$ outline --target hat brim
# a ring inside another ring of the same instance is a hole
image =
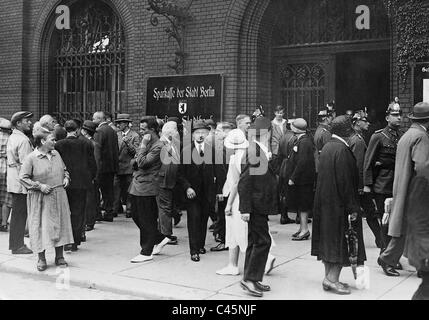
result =
[[[90,128],[86,127],[83,127],[81,128],[91,132],[95,132],[97,131]]]
[[[224,144],[226,148],[235,150],[236,149],[245,149],[249,147],[249,143],[246,139],[243,143],[238,144],[234,144],[229,141],[226,140],[224,143]]]
[[[298,133],[298,134],[302,133],[306,133],[307,132],[306,130],[302,130],[297,128],[291,124],[291,129],[294,133]]]
[[[412,113],[408,115],[408,118],[414,120],[425,119],[429,119],[429,115],[420,116],[416,116]]]

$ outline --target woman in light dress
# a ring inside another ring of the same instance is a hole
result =
[[[70,184],[69,175],[66,170],[65,165],[59,153],[54,149],[55,145],[54,133],[42,127],[35,127],[33,134],[35,139],[36,149],[26,157],[22,166],[20,173],[20,183],[25,186],[28,191],[27,200],[28,220],[31,248],[38,253],[38,259],[37,268],[40,272],[46,270],[47,266],[45,254],[46,249],[55,248],[55,266],[67,267],[67,263],[64,258],[63,253],[63,246],[74,242],[73,238],[69,205],[65,188]]]
[[[239,211],[239,197],[237,188],[241,172],[241,168],[242,160],[249,145],[243,132],[239,129],[235,129],[229,132],[224,142],[225,147],[234,151],[230,158],[226,182],[223,188],[223,195],[228,198],[227,204],[225,209],[226,227],[226,236],[225,247],[229,247],[229,262],[227,266],[215,272],[220,275],[239,275],[238,263],[240,250],[244,254],[247,248],[248,224],[241,219],[241,215]]]

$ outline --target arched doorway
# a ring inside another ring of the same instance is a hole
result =
[[[336,102],[338,114],[342,114],[348,109],[356,110],[365,107],[376,110],[380,120],[390,100],[391,42],[389,20],[382,1],[376,0],[364,1],[370,10],[370,30],[359,30],[356,26],[356,8],[363,3],[358,0],[266,0],[256,7],[252,1],[247,4],[248,9],[241,25],[240,32],[239,78],[243,89],[239,102],[246,107],[241,109],[248,113],[253,111],[255,106],[259,104],[264,105],[268,115],[272,118],[274,107],[279,104],[285,106],[288,118],[303,117],[308,120],[311,128],[315,129],[318,110],[332,100]],[[255,38],[249,36],[253,31],[257,33]]]
[[[108,111],[113,114],[122,109],[125,102],[125,72],[126,68],[125,61],[125,38],[124,29],[120,19],[114,10],[105,1],[86,0],[74,1],[70,6],[71,25],[69,30],[59,30],[54,27],[49,43],[48,94],[48,112],[56,116],[60,121],[72,118],[89,119],[92,113],[98,110]]]

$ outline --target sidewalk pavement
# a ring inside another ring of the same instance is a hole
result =
[[[226,265],[228,260],[228,251],[218,252],[210,252],[210,248],[217,244],[209,231],[206,243],[207,254],[201,256],[201,261],[197,263],[190,260],[186,222],[186,213],[174,232],[179,240],[179,245],[167,245],[162,252],[151,261],[140,264],[132,264],[129,260],[139,253],[139,231],[131,219],[127,219],[121,215],[112,223],[105,222],[97,223],[94,230],[87,233],[87,242],[82,244],[77,252],[64,253],[69,266],[70,284],[77,286],[107,291],[152,299],[209,300],[239,300],[256,299],[247,295],[240,287],[241,276],[220,276],[214,272]],[[376,261],[380,250],[375,247],[374,239],[365,221],[364,223],[367,264],[370,270],[370,290],[358,290],[355,286],[351,268],[343,269],[340,281],[350,283],[352,295],[341,296],[326,292],[322,288],[324,273],[323,264],[310,254],[311,240],[296,242],[291,240],[291,236],[298,228],[296,224],[279,225],[279,216],[270,216],[270,229],[276,244],[272,252],[276,257],[275,267],[271,273],[264,278],[264,283],[270,284],[272,291],[264,294],[264,300],[410,300],[420,283],[415,271],[404,257],[400,260],[404,267],[400,277],[386,277]],[[48,270],[42,273],[36,270],[37,255],[12,255],[8,248],[8,233],[0,233],[0,272],[14,272],[45,280],[49,278],[54,284],[62,274],[54,264],[54,254],[53,250],[47,252]],[[240,254],[240,273],[243,269],[244,255]],[[30,239],[25,239],[27,246]]]

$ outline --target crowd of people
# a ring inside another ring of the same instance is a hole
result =
[[[144,116],[140,121],[138,133],[133,129],[130,114],[118,114],[115,120],[106,112],[95,112],[92,120],[71,119],[60,125],[53,116],[45,115],[33,124],[33,114],[24,110],[16,113],[9,120],[0,118],[0,203],[2,207],[1,231],[9,233],[9,248],[13,254],[38,254],[37,269],[43,272],[47,267],[45,251],[55,247],[55,265],[63,267],[68,266],[62,251],[76,251],[98,220],[112,222],[120,213],[133,220],[140,232],[140,252],[129,262],[140,263],[154,259],[166,245],[175,245],[179,241],[173,234],[173,225],[179,223],[182,210],[186,210],[190,260],[197,262],[204,256],[209,218],[214,222],[210,227],[218,244],[209,249],[215,252],[229,250],[229,257],[225,267],[215,272],[220,275],[240,275],[238,264],[241,251],[245,260],[241,287],[251,295],[259,297],[271,289],[262,279],[274,268],[276,258],[270,251],[275,245],[269,229],[268,216],[280,214],[280,224],[297,223],[300,228],[291,236],[293,241],[311,240],[311,254],[324,263],[326,273],[322,283],[323,289],[337,294],[350,294],[349,285],[340,281],[341,268],[355,264],[362,267],[366,259],[362,221],[364,216],[380,251],[378,263],[387,276],[399,276],[401,255],[405,255],[417,270],[423,282],[412,299],[429,299],[429,201],[426,195],[429,191],[429,103],[418,103],[410,114],[411,126],[405,133],[402,124],[402,111],[397,101],[387,107],[386,116],[387,126],[368,134],[370,127],[366,110],[358,110],[337,116],[333,104],[329,104],[318,113],[319,125],[313,136],[306,119],[284,119],[284,107],[276,106],[274,120],[266,118],[263,106],[258,106],[252,115],[239,114],[234,123],[195,119],[191,121],[172,117],[163,121],[155,116]],[[23,244],[27,228],[32,249]],[[354,252],[350,243],[350,229],[354,236]],[[296,212],[295,221],[289,217],[289,212]]]

